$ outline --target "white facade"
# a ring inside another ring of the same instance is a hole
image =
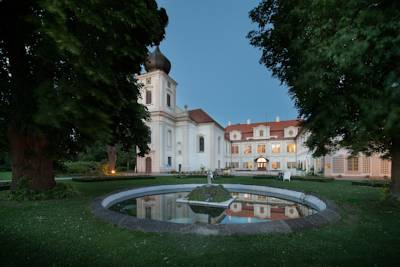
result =
[[[139,102],[147,106],[151,116],[151,121],[148,123],[151,130],[151,136],[150,153],[144,157],[137,159],[137,172],[150,172],[155,173],[177,171],[181,171],[185,172],[189,171],[210,170],[220,169],[225,165],[224,134],[224,129],[210,117],[201,109],[193,110],[181,109],[176,104],[176,91],[177,83],[167,74],[162,70],[156,70],[137,76],[138,81],[143,84],[142,97]]]
[[[143,86],[140,102],[148,108],[151,118],[149,125],[151,132],[150,152],[146,155],[137,159],[137,171],[145,173],[182,172],[213,170],[229,167],[237,171],[255,171],[278,172],[289,171],[293,174],[313,173],[328,176],[363,176],[380,177],[390,175],[390,161],[381,159],[377,156],[368,157],[360,155],[357,159],[350,159],[349,151],[341,150],[331,155],[315,159],[304,143],[308,137],[307,133],[302,131],[298,120],[281,121],[252,123],[229,125],[224,128],[201,109],[190,110],[176,106],[177,83],[168,75],[171,65],[158,48],[150,56],[146,68],[147,72],[136,77]]]

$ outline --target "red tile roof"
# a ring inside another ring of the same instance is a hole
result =
[[[189,117],[194,121],[197,123],[214,123],[218,126],[223,129],[223,127],[202,109],[196,109],[192,110],[189,110]]]
[[[229,139],[229,133],[232,131],[236,131],[234,130],[241,132],[242,138],[242,140],[246,140],[249,138],[253,137],[253,128],[257,127],[261,125],[268,126],[270,127],[270,136],[277,136],[277,138],[284,138],[284,128],[291,127],[289,126],[293,126],[297,127],[300,126],[300,120],[285,120],[287,121],[273,122],[263,122],[248,124],[238,124],[227,126],[225,129],[225,134],[228,139]]]

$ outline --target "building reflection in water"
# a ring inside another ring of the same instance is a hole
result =
[[[267,196],[245,193],[231,193],[236,199],[228,209],[215,209],[205,208],[197,206],[192,208],[186,204],[177,203],[176,199],[185,197],[188,193],[180,192],[182,193],[176,193],[147,196],[119,203],[119,210],[139,218],[181,223],[231,224],[264,222],[274,220],[284,220],[302,217],[314,214],[316,211],[306,206],[294,202]],[[128,205],[132,209],[136,208],[136,212],[132,211],[128,212],[123,207]]]

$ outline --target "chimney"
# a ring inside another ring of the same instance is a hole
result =
[[[251,120],[249,119],[247,119],[247,124],[251,124]]]
[[[280,122],[280,117],[278,116],[276,116],[276,122]]]
[[[231,126],[231,121],[228,121],[228,126]]]

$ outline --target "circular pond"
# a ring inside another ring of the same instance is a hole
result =
[[[227,184],[223,185],[230,193],[234,199],[227,207],[209,207],[181,202],[190,191],[201,185],[197,184],[184,184],[182,185],[174,185],[154,186],[121,191],[95,200],[92,205],[92,210],[95,216],[127,229],[155,232],[170,232],[208,234],[250,234],[280,232],[290,232],[322,226],[337,220],[339,216],[332,205],[314,196],[295,191],[270,187],[234,184]]]

